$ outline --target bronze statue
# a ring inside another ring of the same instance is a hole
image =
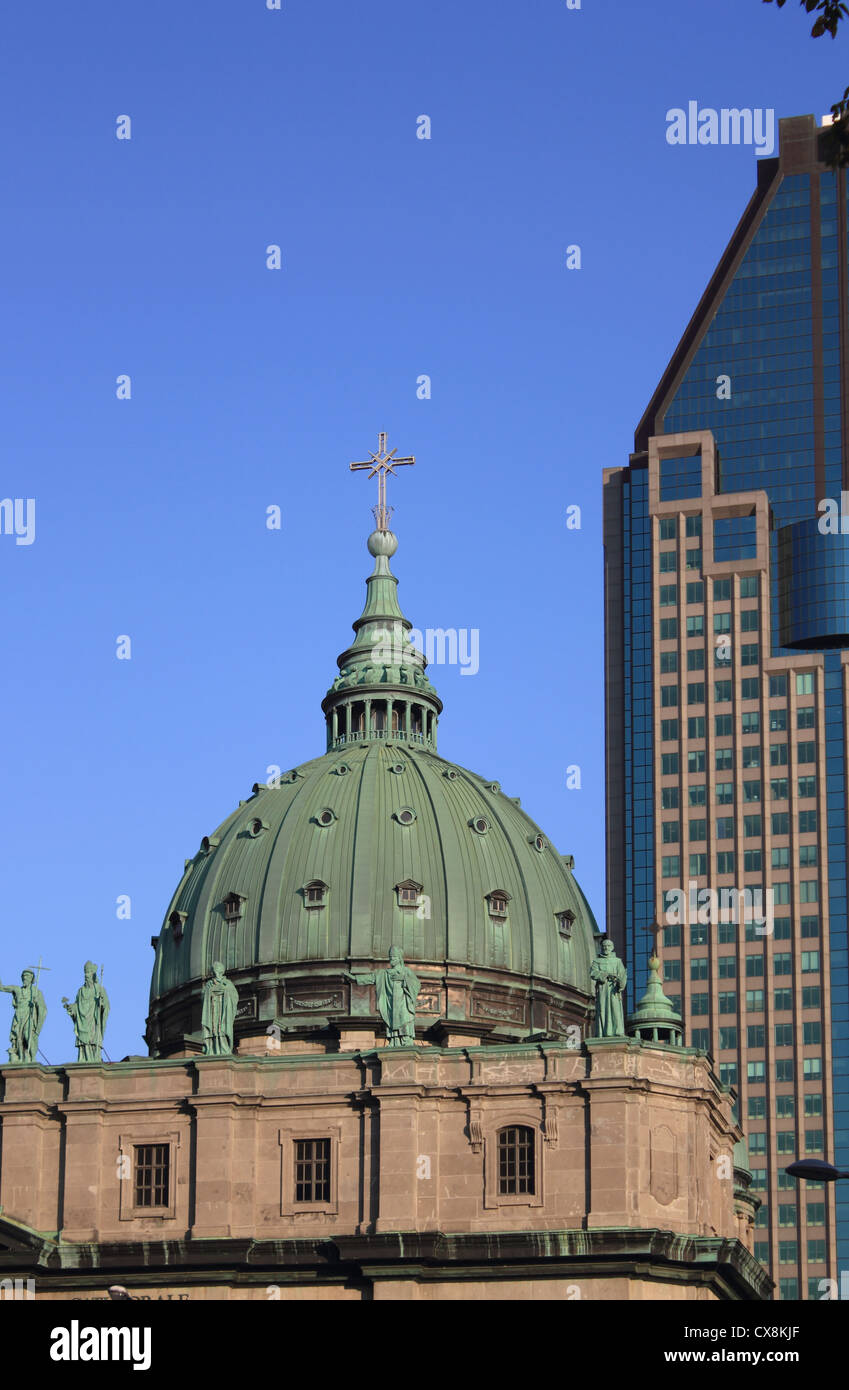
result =
[[[212,967],[212,974],[203,987],[202,1025],[203,1055],[220,1056],[232,1054],[234,1049],[234,1026],[238,1000],[238,992],[234,984],[227,979],[223,962],[215,961]]]
[[[108,997],[104,988],[97,978],[97,966],[89,960],[84,967],[84,983],[77,992],[73,1003],[63,996],[62,1003],[74,1023],[78,1062],[102,1062],[102,1046],[106,1023],[110,1008]]]
[[[623,1001],[622,996],[627,980],[627,971],[622,961],[616,954],[613,941],[607,937],[603,942],[601,952],[591,964],[590,977],[595,983],[596,998],[595,1037],[625,1036]]]
[[[35,1063],[37,1056],[38,1040],[47,1012],[43,995],[35,982],[35,972],[26,968],[21,974],[21,986],[4,986],[0,982],[0,992],[12,993],[14,1010],[10,1034],[9,1063]]]
[[[370,973],[357,973],[345,972],[348,978],[359,984],[375,984],[378,1010],[386,1028],[387,1047],[407,1046],[415,1044],[415,1019],[416,1003],[420,988],[420,982],[412,970],[404,964],[403,953],[399,947],[392,946],[389,953],[389,968]]]

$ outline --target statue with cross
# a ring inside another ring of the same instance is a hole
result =
[[[386,451],[386,432],[380,432],[377,454],[370,451],[369,461],[351,462],[350,471],[368,470],[367,477],[371,478],[376,475],[378,479],[378,504],[373,510],[378,531],[384,533],[388,532],[392,509],[386,505],[386,478],[388,473],[395,475],[395,468],[399,466],[414,465],[416,460],[414,456],[396,457],[397,450]]]
[[[13,997],[13,1014],[9,1044],[9,1063],[14,1064],[31,1064],[36,1062],[39,1036],[45,1020],[47,1011],[43,995],[39,988],[39,976],[43,968],[41,959],[37,968],[25,968],[21,974],[21,986],[4,986],[0,981],[0,992],[10,993]]]

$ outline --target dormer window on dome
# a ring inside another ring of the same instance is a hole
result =
[[[201,852],[205,855],[207,855],[217,848],[220,842],[219,837],[214,837],[204,836],[201,842]]]
[[[576,915],[570,908],[555,915],[559,933],[563,939],[571,939],[573,926],[576,919]]]
[[[243,907],[246,900],[246,896],[234,891],[227,894],[223,901],[223,908],[225,920],[229,923],[234,923],[242,917],[243,913]]]
[[[506,920],[508,913],[508,903],[511,896],[502,890],[495,890],[486,895],[489,914],[491,918],[498,921],[502,921]]]
[[[486,834],[490,828],[489,823],[484,817],[477,817],[470,821],[469,823],[474,832],[480,835]]]
[[[418,908],[422,891],[422,885],[411,879],[409,879],[396,885],[398,906],[402,908]]]
[[[258,817],[251,820],[249,824],[248,831],[252,838],[257,838],[265,831],[269,828],[268,824]]]
[[[188,914],[184,911],[175,910],[170,915],[168,919],[172,934],[173,940],[178,944],[181,940],[183,935],[184,927]]]
[[[323,909],[326,905],[327,901],[328,885],[321,880],[315,879],[306,884],[302,890],[305,906],[309,910]]]

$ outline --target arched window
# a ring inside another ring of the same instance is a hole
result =
[[[498,1194],[507,1196],[527,1194],[535,1195],[535,1132],[528,1126],[515,1125],[501,1129],[498,1133]]]
[[[328,885],[320,880],[314,880],[306,884],[303,890],[304,904],[309,909],[321,909],[326,905]]]
[[[510,899],[510,895],[503,890],[494,890],[487,895],[487,902],[490,917],[497,921],[502,922],[507,919],[508,911],[508,903]]]
[[[229,893],[224,899],[223,906],[225,920],[230,923],[234,923],[242,917],[243,911],[243,906],[246,900],[244,895],[234,891]]]

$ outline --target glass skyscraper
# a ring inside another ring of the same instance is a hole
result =
[[[668,993],[681,1004],[688,1043],[711,1051],[722,1079],[735,1088],[760,1207],[755,1251],[775,1280],[777,1298],[819,1298],[849,1264],[849,1183],[820,1185],[792,1181],[783,1170],[795,1157],[819,1157],[849,1169],[849,956],[847,952],[847,729],[849,725],[849,279],[847,173],[830,171],[823,158],[825,134],[810,116],[781,121],[779,156],[757,162],[757,187],[636,431],[635,448],[627,466],[605,471],[608,928],[627,956],[633,1000],[641,991],[655,934]]]

